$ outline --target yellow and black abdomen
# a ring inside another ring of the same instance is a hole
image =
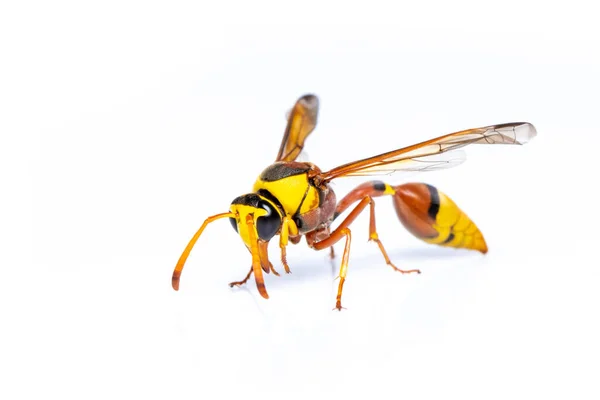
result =
[[[416,237],[426,242],[450,247],[471,249],[486,253],[488,249],[482,234],[475,224],[450,198],[433,186],[421,183],[410,183],[394,187],[394,206],[399,218],[405,227]]]

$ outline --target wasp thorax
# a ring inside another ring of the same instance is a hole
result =
[[[230,210],[236,214],[236,218],[229,218],[233,227],[240,235],[246,244],[249,244],[249,240],[247,218],[248,215],[253,215],[253,219],[257,237],[264,241],[268,241],[279,231],[282,221],[282,216],[274,203],[266,198],[255,193],[240,196],[233,200],[231,204]]]

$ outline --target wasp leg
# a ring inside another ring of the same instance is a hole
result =
[[[287,247],[283,246],[281,248],[281,261],[284,267],[285,272],[289,274],[291,271],[287,262],[286,252],[286,248]]]
[[[332,245],[330,248],[330,258],[333,260],[335,257],[335,253],[334,248]]]
[[[375,242],[378,246],[385,260],[386,264],[398,272],[405,273],[416,273],[420,274],[422,272],[418,269],[404,270],[400,269],[395,266],[391,261],[382,243],[379,238],[378,234],[376,230],[375,215],[375,204],[373,200],[371,200],[370,207],[370,215],[369,236],[369,240]]]
[[[236,281],[229,283],[230,288],[231,287],[238,286],[238,287],[246,283],[249,279],[253,271],[253,268],[251,267],[248,273],[244,279],[240,281]]]
[[[250,243],[250,250],[252,257],[252,266],[257,289],[263,298],[268,299],[269,297],[264,283],[263,270],[268,271],[270,267],[262,261],[264,260],[268,262],[268,259],[266,253],[262,254],[262,260],[260,253],[266,248],[259,248],[258,240],[256,236],[256,229],[254,225],[253,215],[249,213],[246,217],[246,223],[248,226],[248,231]]]
[[[267,273],[273,272],[274,276],[281,276],[274,268],[272,264],[268,259],[268,242],[259,241],[258,245],[260,262],[261,262],[261,268]],[[253,253],[248,249],[251,254]]]
[[[273,272],[276,277],[280,275],[275,271],[273,266],[268,257],[268,242],[260,240],[258,242],[258,253],[262,270],[267,273]]]
[[[298,229],[295,223],[288,215],[283,218],[280,234],[281,261],[284,267],[286,273],[292,273],[287,263],[286,252],[286,248],[288,243],[288,239],[292,240],[292,244],[294,241],[289,237],[295,238],[298,234]]]
[[[274,268],[272,264],[269,261],[269,268],[271,272],[273,272],[274,275],[279,277],[280,275]]]
[[[351,231],[346,226],[342,229],[337,229],[332,233],[330,237],[320,242],[313,243],[313,247],[318,250],[329,247],[328,242],[338,242],[344,236],[346,240],[340,268],[338,289],[336,297],[336,305],[334,309],[340,311],[344,308],[341,304],[341,299],[343,288],[347,274],[348,267],[348,263],[351,241]]]
[[[351,241],[351,234],[350,229],[346,228],[340,230],[342,234],[346,236],[346,241],[343,254],[342,259],[339,276],[340,281],[338,287],[338,291],[336,297],[336,304],[335,308],[339,311],[343,308],[341,305],[341,300],[343,285],[345,281],[347,273],[349,256]]]
[[[395,190],[391,186],[379,181],[371,181],[360,185],[350,192],[338,203],[335,213],[335,217],[336,217],[348,208],[351,204],[360,199],[370,198],[370,215],[369,236],[369,240],[376,243],[385,260],[386,264],[398,272],[405,273],[420,273],[419,269],[404,270],[397,268],[391,261],[380,239],[376,230],[375,208],[375,204],[372,198],[387,195],[395,195]]]
[[[341,300],[343,288],[347,274],[351,239],[351,232],[348,227],[372,200],[370,197],[364,197],[361,201],[350,213],[338,227],[326,237],[321,239],[320,235],[323,235],[323,230],[312,232],[306,235],[307,239],[308,245],[316,250],[322,250],[332,246],[340,240],[345,237],[346,241],[343,254],[340,268],[338,290],[336,298],[336,304],[335,309],[342,310]]]

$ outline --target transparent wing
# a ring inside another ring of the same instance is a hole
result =
[[[382,165],[377,168],[372,168],[364,170],[360,170],[342,175],[345,176],[366,176],[389,175],[405,172],[424,172],[440,170],[451,168],[461,164],[466,160],[466,153],[462,150],[456,150],[449,153],[440,153],[429,156],[417,157],[403,161],[401,166],[391,164],[387,166]],[[407,175],[401,175],[404,177]]]
[[[457,152],[458,149],[471,144],[499,144],[522,145],[537,135],[534,125],[526,122],[514,122],[466,130],[449,134],[407,147],[343,165],[318,175],[321,181],[329,181],[335,178],[346,176],[387,175],[400,171],[429,171],[443,169],[458,165],[466,159],[463,151]]]
[[[288,116],[288,121],[276,160],[277,161],[294,161],[298,156],[302,150],[306,139],[316,126],[319,106],[318,98],[311,94],[302,96],[298,99]]]

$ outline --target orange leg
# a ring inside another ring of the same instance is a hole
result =
[[[332,246],[338,242],[344,237],[346,238],[346,244],[344,247],[344,252],[342,255],[342,263],[340,267],[340,282],[338,285],[338,290],[335,303],[335,309],[342,311],[342,292],[348,271],[348,259],[350,256],[350,245],[352,238],[348,227],[365,208],[365,207],[374,200],[367,196],[363,199],[358,204],[334,231],[330,233],[328,237],[319,241],[314,241],[319,232],[310,233],[306,236],[309,246],[317,250],[322,250]]]
[[[253,271],[253,268],[251,267],[248,273],[244,279],[240,281],[236,281],[229,283],[230,288],[231,287],[238,286],[238,287],[246,283],[249,279]]]
[[[351,231],[347,228],[345,228],[340,232],[346,236],[346,241],[343,254],[339,277],[340,280],[336,297],[336,305],[334,309],[336,309],[340,312],[343,307],[341,305],[341,299],[343,286],[346,278],[348,266],[349,254],[351,242]]]
[[[347,273],[351,238],[351,233],[348,227],[369,204],[370,206],[370,220],[369,239],[376,242],[387,264],[391,266],[394,270],[404,273],[421,272],[418,270],[401,270],[395,267],[391,262],[377,234],[374,213],[374,201],[371,196],[366,195],[350,213],[344,220],[328,237],[318,241],[314,239],[320,232],[311,233],[307,235],[309,246],[317,250],[321,250],[328,247],[333,248],[332,246],[344,237],[346,237],[346,243],[342,257],[342,261],[340,269],[338,291],[336,299],[336,309],[341,310],[341,298],[343,287]],[[335,215],[340,215],[337,211]],[[347,208],[348,204],[343,209]]]
[[[252,266],[248,273],[243,280],[239,281],[236,281],[229,283],[229,287],[240,286],[246,283],[249,279],[252,274],[253,270]],[[269,261],[269,267],[270,271],[274,273],[275,276],[281,276],[277,272],[273,267],[273,266]]]
[[[346,238],[346,241],[342,258],[339,276],[340,281],[338,285],[338,290],[336,298],[336,304],[335,309],[340,310],[344,307],[341,306],[341,299],[343,287],[347,273],[351,239],[351,233],[348,227],[372,200],[370,197],[365,197],[352,211],[340,225],[324,239],[317,241],[316,237],[320,232],[312,232],[306,235],[309,246],[317,250],[322,250],[332,246],[344,237]]]
[[[397,268],[391,261],[381,241],[378,236],[376,229],[375,214],[375,204],[372,198],[387,195],[395,195],[395,190],[391,186],[379,181],[372,181],[361,184],[345,196],[337,205],[335,213],[336,217],[348,208],[350,205],[358,200],[363,199],[367,197],[371,198],[370,209],[369,240],[375,242],[378,246],[385,260],[386,264],[393,268],[395,271],[403,273],[420,273],[419,269],[404,270]]]
[[[270,265],[270,271],[273,272],[274,275],[276,276],[280,276],[280,274],[276,271],[272,265],[271,263]]]
[[[287,274],[290,274],[291,272],[287,262],[286,252],[286,248],[285,247],[281,247],[281,261],[284,267],[284,269]]]
[[[286,253],[286,247],[288,244],[288,240],[292,241],[292,243],[296,243],[300,238],[298,235],[298,229],[295,223],[290,217],[286,216],[283,220],[280,232],[280,239],[281,261],[284,267],[286,273],[292,273],[287,262]]]
[[[263,298],[268,299],[269,297],[265,287],[263,275],[263,270],[268,271],[270,267],[266,264],[265,264],[264,268],[261,260],[260,249],[258,244],[258,240],[256,236],[256,231],[252,214],[248,214],[246,217],[246,222],[248,226],[248,230],[250,243],[250,249],[252,256],[252,266],[257,288]],[[266,253],[263,256],[263,260],[267,260]]]
[[[336,297],[336,305],[334,309],[340,311],[344,308],[341,305],[341,299],[343,287],[347,275],[349,255],[351,242],[351,232],[349,228],[340,226],[335,231],[331,233],[331,236],[319,242],[313,243],[312,247],[318,250],[329,247],[326,243],[331,242],[335,243],[345,236],[346,240],[340,268],[338,289]],[[353,221],[349,221],[348,224],[352,222]],[[357,214],[361,211],[360,209]]]
[[[375,214],[375,203],[371,198],[370,207],[370,215],[369,236],[369,240],[376,242],[384,258],[386,263],[396,271],[403,273],[421,273],[419,269],[404,270],[397,268],[391,261],[381,241],[380,240],[376,231]]]

